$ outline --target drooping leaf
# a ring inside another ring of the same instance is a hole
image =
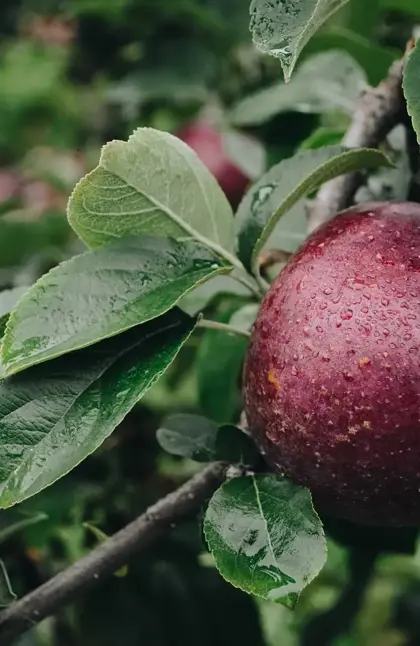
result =
[[[276,115],[284,112],[293,111],[308,113],[323,113],[329,110],[340,110],[350,114],[354,111],[356,100],[367,83],[365,72],[352,57],[345,52],[337,50],[317,54],[304,61],[289,84],[279,82],[254,94],[243,99],[234,107],[231,117],[234,123],[241,125],[256,125],[264,123]]]
[[[234,231],[232,210],[224,194],[214,177],[189,147],[173,135],[148,128],[138,128],[127,141],[113,141],[104,146],[98,167],[80,181],[69,200],[68,213],[70,224],[82,240],[91,247],[98,247],[117,237],[150,234],[180,239],[193,238],[211,247],[225,257],[232,252],[234,244]]]
[[[217,330],[209,330],[204,333],[198,352],[196,369],[199,400],[200,406],[203,412],[212,419],[221,424],[235,421],[235,417],[240,401],[239,376],[248,342],[247,338],[234,334],[230,334]],[[222,313],[217,319],[227,324],[236,308],[230,307],[228,311]]]
[[[209,249],[194,241],[178,242],[166,238],[145,236],[134,238],[123,238],[101,248],[70,259],[52,270],[38,281],[27,293],[9,319],[2,347],[3,362],[9,375],[31,366],[92,344],[162,315],[177,303],[184,294],[206,279],[229,269],[228,265]]]
[[[195,326],[195,320],[175,309],[157,319],[85,349],[33,368],[0,382],[0,508],[8,507],[40,491],[67,473],[102,444],[129,411],[170,365]]]
[[[157,438],[159,443],[163,449],[172,454],[192,459],[198,462],[207,462],[215,459],[215,445],[218,428],[216,423],[206,417],[190,414],[176,414],[165,419],[157,432]]]
[[[254,43],[264,52],[273,55],[279,59],[284,73],[285,79],[289,81],[301,51],[313,35],[326,20],[337,10],[345,5],[349,0],[273,0],[269,2],[265,0],[252,0],[250,8],[251,20],[250,27],[253,34]]]
[[[0,339],[2,338],[4,333],[7,321],[10,313],[15,306],[19,300],[27,290],[27,287],[17,287],[11,289],[0,292]]]
[[[404,71],[403,85],[403,89],[407,104],[407,109],[412,121],[414,130],[415,130],[419,144],[420,144],[420,40],[418,40],[415,46],[409,54],[407,60]]]
[[[228,581],[246,592],[294,608],[302,589],[318,575],[326,560],[326,544],[321,522],[312,505],[311,496],[308,490],[297,486],[285,479],[274,475],[262,475],[234,478],[220,487],[211,500],[205,517],[204,530],[207,542],[221,575]]]
[[[339,146],[332,146],[313,150],[300,151],[293,157],[282,161],[273,167],[248,191],[239,207],[236,219],[238,232],[239,256],[246,267],[256,273],[257,269],[258,255],[273,231],[279,219],[304,196],[316,190],[323,183],[340,175],[365,168],[372,168],[380,166],[392,166],[390,161],[381,151],[374,149],[349,149]]]

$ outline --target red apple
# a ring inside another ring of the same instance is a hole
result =
[[[250,182],[250,178],[229,158],[225,149],[223,139],[221,132],[211,125],[203,121],[197,121],[192,123],[177,133],[177,136],[193,149],[201,160],[213,174],[232,205],[236,208],[243,196],[246,189]]]
[[[250,429],[271,467],[312,490],[317,507],[328,514],[366,524],[405,526],[420,524],[420,204],[387,202],[361,205],[341,213],[311,236],[276,279],[265,299],[254,327],[244,370],[244,400]]]

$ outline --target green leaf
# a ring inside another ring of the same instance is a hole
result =
[[[170,454],[190,459],[199,462],[208,462],[214,460],[219,460],[247,465],[255,464],[260,455],[252,439],[238,427],[231,425],[223,425],[219,428],[216,423],[205,417],[192,414],[177,414],[166,418],[157,432],[157,439],[161,447]]]
[[[219,423],[233,422],[240,402],[239,378],[244,356],[248,345],[248,339],[242,336],[230,334],[217,330],[209,330],[204,333],[198,352],[196,368],[199,399],[200,407],[205,414]],[[222,322],[228,322],[236,308],[230,308],[216,319]]]
[[[250,9],[251,19],[250,27],[253,34],[254,43],[264,52],[274,56],[280,60],[286,81],[290,79],[301,51],[313,35],[326,20],[337,10],[345,5],[349,0],[275,0],[271,3],[264,0],[252,0]]]
[[[171,454],[191,459],[200,462],[207,462],[215,459],[215,445],[218,428],[216,424],[211,420],[202,416],[190,414],[177,414],[169,417],[163,421],[162,425],[157,432],[157,439],[161,447],[166,451]]]
[[[209,249],[194,241],[178,242],[165,238],[145,236],[146,237],[120,239],[104,247],[70,259],[52,270],[38,281],[21,300],[9,320],[3,342],[2,353],[6,374],[10,375],[31,366],[87,346],[160,316],[174,306],[182,296],[204,280],[229,269],[228,265]]]
[[[384,9],[395,10],[401,12],[405,12],[411,15],[420,17],[420,6],[417,0],[381,0],[381,4]]]
[[[415,46],[408,56],[404,71],[403,85],[403,89],[407,104],[407,110],[412,120],[413,126],[417,136],[417,140],[420,145],[420,40],[418,40]]]
[[[245,266],[256,274],[259,254],[273,231],[279,219],[304,196],[316,190],[323,183],[337,176],[364,168],[372,168],[380,166],[392,166],[391,162],[381,151],[374,149],[349,149],[339,146],[331,146],[313,150],[300,151],[294,157],[282,161],[273,167],[248,191],[240,205],[236,216],[239,246],[239,255]]]
[[[118,336],[9,378],[0,383],[0,508],[9,507],[37,493],[67,473],[101,445],[130,410],[167,369],[193,330],[196,321],[178,310],[173,310],[158,319],[132,329]]]
[[[354,111],[356,101],[360,94],[367,84],[366,76],[363,70],[348,53],[340,51],[331,51],[317,54],[304,61],[289,84],[279,82],[269,87],[259,91],[239,102],[234,108],[231,115],[232,121],[239,125],[260,125],[278,114],[291,111],[307,113],[323,113],[329,110],[340,110],[350,114]]]
[[[12,310],[15,306],[19,300],[28,289],[27,287],[17,287],[12,289],[1,291],[0,294],[0,338],[3,336],[9,315]]]
[[[138,128],[127,141],[112,141],[103,148],[99,166],[79,182],[70,199],[68,207],[68,216],[71,225],[82,240],[91,247],[101,246],[117,237],[150,234],[178,239],[193,238],[210,247],[220,255],[231,260],[234,246],[234,230],[232,210],[226,197],[211,173],[188,146],[173,135],[148,128]]]
[[[233,478],[220,487],[211,500],[205,517],[204,530],[207,542],[221,575],[236,587],[265,599],[283,604],[291,608],[295,606],[301,591],[319,574],[326,560],[326,544],[321,522],[313,507],[310,492],[283,478],[273,475]]]

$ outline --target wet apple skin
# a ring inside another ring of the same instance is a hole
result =
[[[270,466],[311,490],[317,507],[325,513],[364,524],[406,526],[420,524],[420,204],[387,202],[360,205],[339,214],[310,237],[276,279],[263,302],[253,330],[244,368],[244,401],[249,427]]]

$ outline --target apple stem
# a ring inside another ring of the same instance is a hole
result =
[[[201,319],[198,323],[198,327],[216,330],[221,332],[233,334],[237,335],[242,336],[248,339],[250,338],[250,333],[245,330],[231,325],[216,321],[205,319]]]

